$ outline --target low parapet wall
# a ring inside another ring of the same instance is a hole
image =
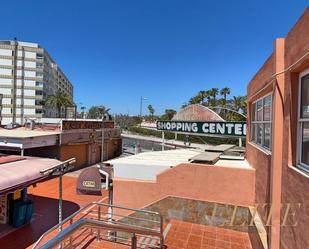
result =
[[[254,205],[255,170],[252,168],[242,168],[184,163],[170,169],[166,170],[158,175],[156,181],[144,181],[129,179],[115,178],[113,184],[114,188],[113,193],[113,198],[114,204],[136,208],[142,208],[151,204],[168,196],[173,196],[198,200],[245,206]]]

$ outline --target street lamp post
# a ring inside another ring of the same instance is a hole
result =
[[[140,117],[142,117],[142,110],[143,100],[147,100],[147,98],[141,96],[140,101]]]

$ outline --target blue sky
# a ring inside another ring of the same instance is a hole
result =
[[[148,98],[144,105],[144,114],[148,104],[153,104],[157,114],[161,114],[167,107],[177,109],[198,91],[216,87],[220,88],[226,86],[232,89],[232,95],[245,95],[247,84],[271,52],[274,39],[285,35],[293,26],[308,5],[308,0],[233,0],[200,0],[118,0],[56,1],[29,0],[27,1],[2,1],[1,6],[1,39],[12,39],[16,37],[20,40],[38,42],[46,49],[60,66],[74,85],[74,100],[78,103],[82,102],[86,107],[100,103],[111,108],[113,113],[122,113],[137,114],[139,110],[139,100],[141,95]]]

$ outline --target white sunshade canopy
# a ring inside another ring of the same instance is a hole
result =
[[[16,159],[19,161],[13,161],[6,163],[0,164],[0,194],[14,191],[18,189],[26,187],[47,177],[41,174],[40,171],[60,163],[61,162],[55,159],[45,158],[27,157]]]

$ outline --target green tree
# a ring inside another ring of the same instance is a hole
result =
[[[110,116],[109,114],[110,108],[106,108],[104,105],[100,105],[98,106],[93,106],[89,109],[88,114],[88,116],[87,117],[91,119],[104,119],[102,118],[106,115]]]
[[[196,95],[198,96],[195,96],[191,98],[190,97],[189,104],[198,104],[202,101],[201,100],[200,96]]]
[[[212,96],[214,101],[216,100],[216,96],[218,95],[219,91],[219,89],[217,88],[213,88],[209,90],[209,91],[210,96]]]
[[[182,109],[188,106],[188,103],[184,103],[181,105],[181,109]]]
[[[205,91],[204,96],[204,100],[202,104],[205,106],[210,106],[211,104],[211,92],[212,91],[209,90]],[[206,102],[205,100],[206,98]]]
[[[227,95],[229,95],[231,91],[230,92],[230,88],[226,87],[225,87],[220,90],[220,94],[223,96],[223,100],[224,100],[222,104],[224,105],[222,106],[225,106],[227,102]]]
[[[246,96],[233,96],[232,103],[232,109],[233,109],[238,112],[241,111],[244,113],[246,113],[246,107],[247,105],[246,100]]]
[[[58,116],[58,118],[61,118],[61,111],[62,107],[66,108],[69,107],[73,107],[74,105],[74,103],[70,95],[67,94],[59,90],[55,93],[55,94],[47,96],[45,103],[45,105],[49,107],[53,107],[57,108]]]
[[[151,104],[149,105],[148,106],[148,110],[152,118],[153,118],[153,117],[155,110]]]
[[[160,120],[171,120],[177,112],[175,111],[177,110],[171,109],[166,109],[164,114],[160,117]]]

